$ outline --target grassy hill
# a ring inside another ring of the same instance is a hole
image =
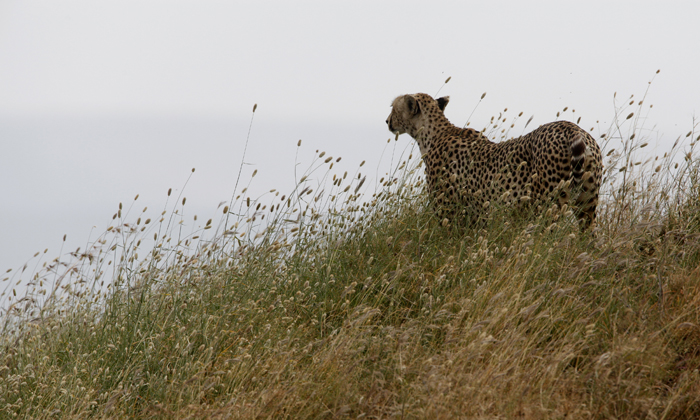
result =
[[[440,222],[428,208],[419,169],[405,161],[372,197],[361,194],[362,174],[326,175],[332,186],[318,193],[305,178],[291,194],[272,193],[256,201],[244,195],[235,200],[216,229],[210,220],[202,232],[183,233],[177,209],[158,220],[126,221],[121,204],[113,225],[93,246],[65,261],[55,260],[29,279],[32,289],[26,297],[9,296],[11,307],[0,319],[0,418],[272,418],[508,418],[626,418],[677,419],[700,418],[700,161],[692,155],[692,132],[667,155],[638,162],[639,149],[645,146],[632,117],[616,122],[601,141],[607,154],[604,192],[595,234],[579,232],[570,210],[553,208],[545,202],[530,214],[516,214],[495,202],[473,227]],[[317,164],[330,166],[333,162],[321,154]],[[622,139],[616,152],[606,140]]]

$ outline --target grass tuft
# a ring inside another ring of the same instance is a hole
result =
[[[456,226],[436,219],[428,206],[419,162],[410,156],[382,179],[375,193],[366,193],[365,174],[332,173],[331,165],[341,159],[319,153],[294,190],[286,195],[274,190],[258,198],[246,195],[247,187],[223,209],[222,219],[198,227],[184,215],[185,197],[171,197],[175,205],[152,220],[121,203],[112,225],[90,248],[44,264],[29,275],[25,297],[12,292],[28,272],[7,273],[0,324],[0,417],[7,418],[410,418],[650,418],[683,419],[700,417],[700,161],[694,154],[696,126],[660,158],[641,153],[648,143],[644,101],[629,100],[617,106],[617,118],[608,129],[599,129],[606,161],[597,229],[581,234],[570,211],[542,204],[523,215],[494,202],[475,226]],[[491,122],[488,136],[506,136],[515,125],[501,115]]]

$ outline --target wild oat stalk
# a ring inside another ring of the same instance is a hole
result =
[[[203,224],[184,216],[184,199],[158,217],[147,218],[145,211],[129,222],[121,205],[109,229],[86,249],[7,277],[0,349],[0,418],[390,418],[698,418],[700,414],[700,221],[700,162],[692,153],[698,138],[694,128],[661,158],[642,156],[648,134],[638,116],[644,101],[631,100],[617,110],[621,118],[599,135],[607,152],[606,177],[596,235],[580,234],[570,213],[544,205],[523,216],[495,203],[475,227],[443,226],[428,207],[419,163],[409,154],[367,194],[366,174],[331,171],[338,159],[320,151],[290,194],[272,191],[254,199],[243,190],[221,215],[224,228],[216,234],[211,219]],[[520,123],[504,119],[505,112],[492,120],[490,136],[503,137]],[[12,287],[26,280],[29,287],[26,296],[15,296]],[[233,220],[227,219],[233,207],[241,208]]]

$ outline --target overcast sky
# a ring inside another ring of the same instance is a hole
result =
[[[192,167],[198,168],[185,192],[194,210],[213,214],[219,201],[231,199],[254,104],[258,103],[243,178],[260,169],[259,188],[290,188],[297,140],[303,139],[299,161],[309,162],[317,148],[344,159],[343,163],[353,169],[364,159],[375,173],[390,136],[384,124],[392,99],[399,94],[421,92],[435,94],[448,76],[453,78],[439,93],[452,96],[446,114],[455,124],[464,125],[484,92],[488,93],[470,119],[477,129],[505,108],[535,116],[529,129],[552,120],[564,107],[575,108],[585,129],[611,122],[614,113],[612,95],[641,97],[658,68],[647,102],[655,104],[647,125],[652,140],[671,142],[691,129],[700,104],[700,55],[700,1],[612,1],[567,2],[521,1],[456,2],[432,1],[277,2],[106,0],[0,1],[0,277],[7,268],[20,267],[34,252],[48,248],[51,259],[58,254],[62,235],[67,232],[74,248],[105,230],[119,202],[129,202],[140,193],[139,205],[163,209],[167,187],[182,188]],[[389,147],[406,148],[412,141],[406,137]]]

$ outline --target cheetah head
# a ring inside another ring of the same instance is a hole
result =
[[[434,99],[429,95],[422,93],[399,96],[392,102],[392,111],[386,121],[389,130],[397,136],[406,133],[415,138],[420,131],[428,125],[430,117],[436,114],[443,114],[445,108],[449,100],[449,96]]]

